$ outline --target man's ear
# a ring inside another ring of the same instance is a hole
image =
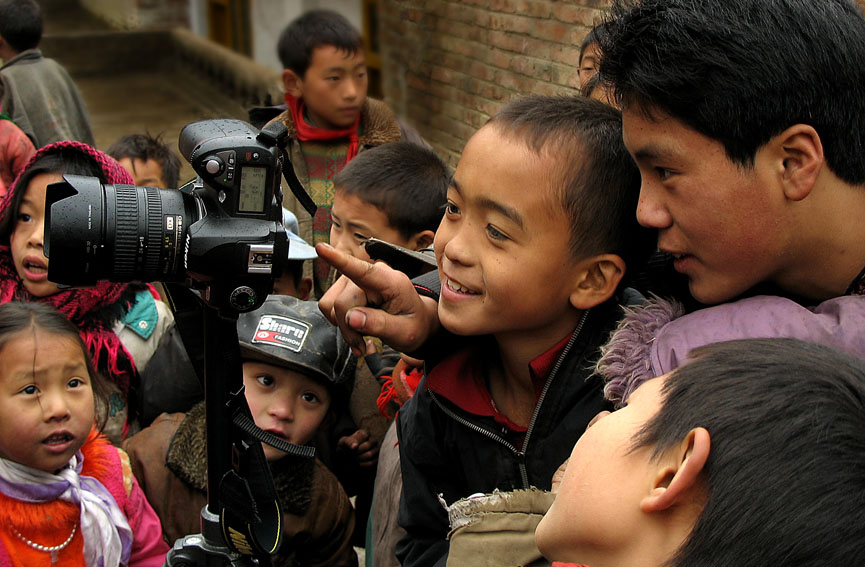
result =
[[[432,230],[424,230],[413,235],[409,241],[407,248],[417,251],[429,248],[432,246],[435,234]]]
[[[296,287],[296,290],[298,298],[305,301],[308,300],[312,291],[313,283],[312,277],[308,276],[302,276],[299,283]]]
[[[286,93],[296,98],[301,98],[302,95],[303,79],[296,74],[295,72],[289,69],[284,69],[282,73],[282,79],[285,93]]]
[[[804,124],[797,124],[788,128],[770,141],[775,147],[781,161],[782,183],[785,196],[790,200],[799,201],[807,197],[814,186],[825,162],[822,142],[817,132],[812,126]]]
[[[581,262],[582,269],[570,297],[570,303],[577,309],[585,310],[600,304],[609,299],[615,292],[625,273],[625,262],[620,256],[613,254],[601,254],[587,259]]]
[[[684,500],[686,496],[699,486],[699,478],[709,456],[711,443],[709,433],[705,428],[699,427],[690,431],[684,440],[669,451],[669,458],[662,458],[658,461],[660,465],[655,476],[650,493],[641,500],[640,509],[645,513],[660,512],[668,509]]]

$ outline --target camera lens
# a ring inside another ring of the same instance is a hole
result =
[[[179,280],[185,277],[184,257],[186,234],[189,225],[196,220],[196,197],[177,190],[123,185],[104,185],[97,178],[67,175],[64,182],[49,185],[46,196],[45,253],[49,260],[48,279],[57,283],[72,285],[90,285],[99,280],[124,281],[164,281]]]

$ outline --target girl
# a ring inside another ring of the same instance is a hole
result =
[[[97,433],[95,426],[96,408],[105,411],[104,385],[96,374],[76,327],[51,307],[37,303],[12,302],[0,305],[0,527],[0,566],[97,565],[161,566],[168,548],[161,536],[161,525],[132,474],[127,456]]]
[[[110,380],[109,418],[104,432],[117,444],[128,433],[143,409],[137,398],[141,373],[158,348],[183,349],[179,342],[162,338],[173,338],[173,316],[150,285],[102,282],[91,288],[61,290],[47,279],[49,261],[43,252],[43,232],[46,186],[62,180],[63,173],[98,177],[102,183],[133,184],[132,178],[115,160],[80,142],[64,141],[48,145],[38,151],[0,204],[0,304],[14,300],[45,302],[63,313],[77,326],[98,370]],[[181,408],[161,408],[152,415],[168,409],[188,409],[192,402]],[[152,376],[165,372],[155,367],[149,371]],[[185,351],[178,356],[185,360]]]

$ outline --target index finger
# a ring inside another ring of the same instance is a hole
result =
[[[357,258],[336,249],[326,243],[318,243],[315,248],[319,258],[324,260],[339,272],[347,277],[366,292],[374,292],[379,295],[389,288],[390,281],[385,275],[386,273],[379,264],[373,264]]]

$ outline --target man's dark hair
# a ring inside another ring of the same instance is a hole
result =
[[[690,352],[691,361],[670,374],[662,391],[662,407],[635,438],[635,447],[654,447],[656,457],[679,442],[695,427],[705,427],[711,436],[711,449],[702,473],[707,502],[689,537],[668,565],[674,567],[717,565],[755,566],[782,565],[836,566],[850,564],[851,558],[862,557],[865,548],[865,361],[825,346],[792,339],[752,339],[713,344]]]
[[[450,169],[432,149],[409,142],[393,142],[366,150],[350,161],[334,178],[334,189],[356,197],[384,211],[390,225],[406,239],[426,230],[436,231],[442,219],[448,189],[452,175]]]
[[[532,152],[550,157],[558,165],[550,178],[557,179],[560,205],[570,220],[570,249],[574,258],[580,259],[599,254],[611,253],[621,256],[630,270],[642,264],[655,247],[657,237],[655,231],[641,227],[637,222],[635,213],[640,189],[640,174],[623,143],[621,113],[616,109],[600,102],[580,96],[531,96],[509,103],[488,121],[502,133],[523,142]]]
[[[169,188],[178,188],[181,163],[179,157],[163,142],[160,135],[155,137],[147,134],[130,134],[122,137],[109,147],[106,153],[115,159],[128,158],[134,162],[135,158],[145,161],[152,159],[162,166],[162,179]]]
[[[314,50],[323,46],[332,46],[340,51],[353,55],[364,48],[363,38],[358,30],[344,17],[338,13],[328,10],[311,10],[292,21],[282,32],[277,45],[277,53],[284,68],[293,71],[302,79],[310,66]]]
[[[38,46],[42,38],[43,28],[41,9],[35,0],[0,0],[0,35],[11,48],[19,53]]]
[[[627,110],[636,108],[650,118],[658,111],[673,117],[704,135],[722,143],[730,160],[744,167],[752,167],[757,149],[789,127],[799,123],[811,125],[820,135],[829,169],[848,184],[865,184],[865,98],[862,94],[865,76],[865,17],[852,0],[614,0],[610,18],[599,35],[603,56],[600,67],[602,79],[613,84],[620,107]]]

